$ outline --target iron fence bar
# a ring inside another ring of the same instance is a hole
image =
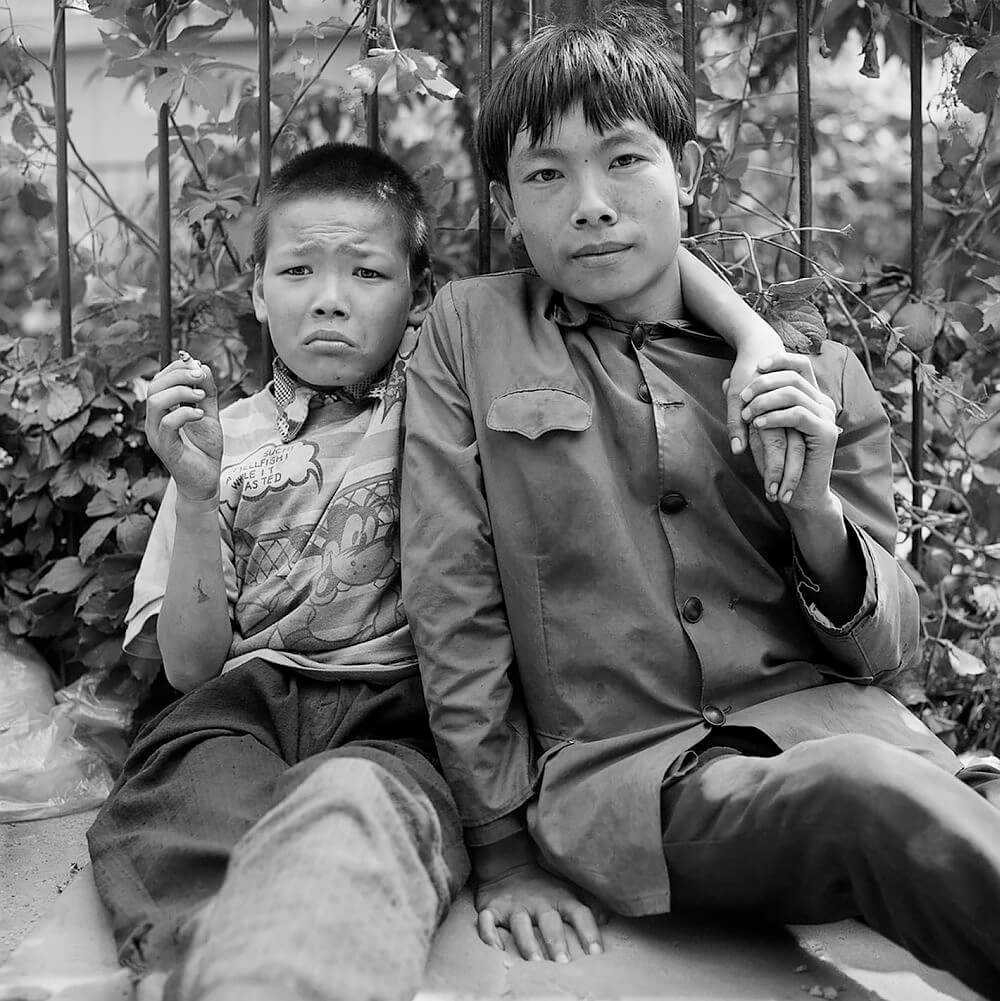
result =
[[[262,200],[271,180],[272,143],[270,106],[271,98],[270,5],[269,0],[257,0],[258,65],[258,122],[259,144],[258,167],[259,174],[258,189]],[[273,349],[266,321],[260,324],[260,346],[259,376],[262,386],[270,380],[273,362]]]
[[[158,199],[159,297],[160,333],[160,364],[164,367],[171,362],[172,348],[171,254],[170,185],[169,152],[170,106],[165,102],[159,106],[157,132]],[[158,21],[163,22],[170,8],[169,0],[157,0],[156,7]],[[167,26],[162,24],[159,47],[166,52]],[[154,71],[158,76],[167,72],[165,68],[159,68]]]
[[[63,359],[68,358],[73,352],[70,255],[69,249],[68,202],[68,118],[66,88],[66,48],[64,0],[54,0],[53,84],[56,125],[56,219],[57,241],[57,268],[60,317],[60,354]]]
[[[488,180],[479,168],[478,241],[478,267],[480,273],[487,273],[491,268],[491,241],[492,209]],[[492,81],[493,4],[492,0],[481,0],[480,11],[480,103],[489,91]]]
[[[365,110],[366,136],[366,145],[370,148],[379,148],[380,144],[379,128],[380,124],[380,111],[378,90],[377,86],[373,91],[365,96],[364,106]],[[362,57],[367,57],[376,40],[375,35],[378,22],[378,4],[373,2],[370,6],[364,26],[364,35],[362,45]]]
[[[695,78],[696,70],[696,55],[697,35],[695,5],[694,0],[682,0],[683,66],[685,75],[689,82],[689,102],[692,120],[697,133],[697,112]],[[696,189],[692,203],[687,209],[687,236],[693,236],[701,231],[700,210]],[[667,8],[673,7],[671,3],[667,0]]]
[[[923,120],[922,72],[923,52],[923,28],[919,21],[921,13],[915,0],[910,0],[909,40],[910,60],[910,128],[911,150],[910,190],[911,204],[911,296],[915,301],[923,293]],[[915,513],[923,504],[924,396],[919,376],[919,364],[923,358],[913,358],[911,370],[912,407],[911,434],[912,505]],[[920,526],[915,520],[911,532],[910,562],[918,572],[922,569],[923,541]]]
[[[799,259],[800,275],[804,277],[812,270],[809,262],[812,252],[812,199],[811,102],[809,56],[810,0],[797,0],[796,51],[798,107],[797,112],[797,145],[799,197],[800,255]]]

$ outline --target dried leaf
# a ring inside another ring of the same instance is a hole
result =
[[[957,675],[965,677],[981,675],[986,672],[987,668],[984,662],[978,657],[962,649],[951,641],[942,639],[936,641],[945,648],[952,671]]]
[[[789,351],[801,353],[818,353],[828,334],[826,325],[816,306],[810,301],[803,299],[778,299],[765,299],[766,305],[761,314],[776,331]]]

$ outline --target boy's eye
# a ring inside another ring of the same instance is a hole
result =
[[[548,182],[556,179],[560,176],[559,171],[554,168],[542,168],[529,175],[526,179],[528,182],[535,181]]]
[[[376,279],[382,277],[381,273],[373,269],[365,267],[359,267],[355,269],[355,274],[362,279]]]
[[[281,272],[284,274],[294,276],[305,276],[312,272],[307,265],[297,265],[286,268]]]
[[[642,158],[639,155],[631,153],[621,154],[615,157],[612,162],[612,166],[631,166],[641,161]]]

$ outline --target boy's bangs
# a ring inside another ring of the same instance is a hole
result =
[[[519,132],[525,131],[531,146],[546,144],[558,119],[577,106],[582,108],[587,125],[603,134],[629,119],[643,123],[665,142],[672,156],[677,157],[687,140],[695,136],[688,96],[689,84],[669,50],[640,38],[617,39],[608,31],[572,27],[539,36],[503,69],[484,102],[478,125],[478,146],[487,173],[491,180],[507,180],[506,164]]]

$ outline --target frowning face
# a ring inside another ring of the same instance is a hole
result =
[[[394,355],[407,325],[419,323],[430,301],[429,275],[412,275],[401,223],[387,206],[354,197],[318,195],[292,199],[277,206],[269,217],[266,261],[256,271],[252,297],[257,318],[268,323],[276,353],[301,381],[321,389],[353,384],[379,372]]]

